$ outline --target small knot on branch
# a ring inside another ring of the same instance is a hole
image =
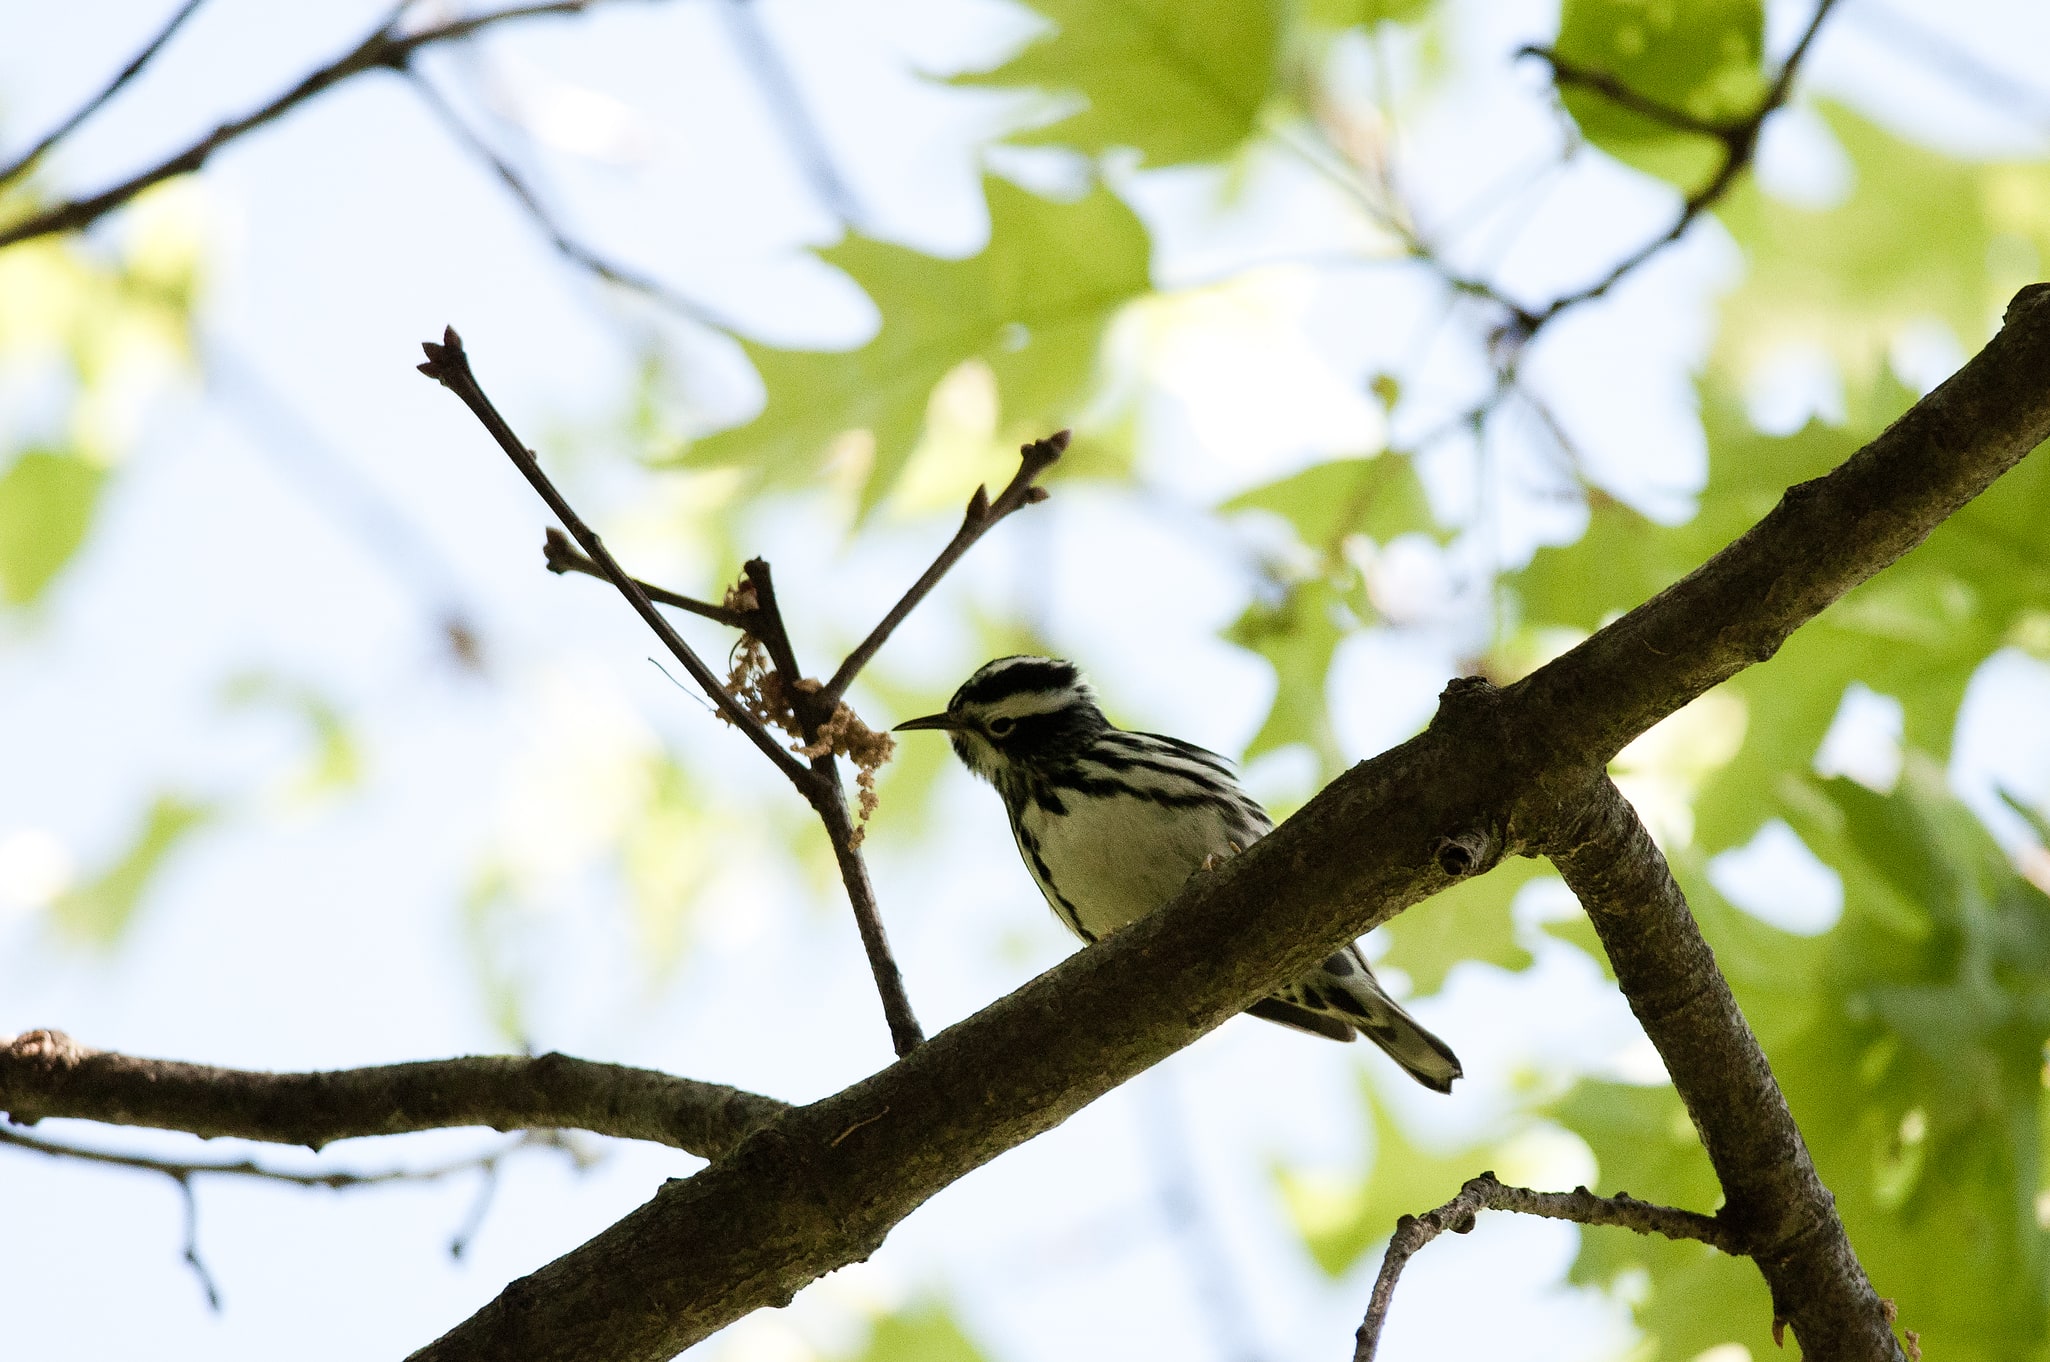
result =
[[[94,1052],[72,1039],[67,1033],[52,1029],[39,1028],[24,1032],[12,1038],[5,1047],[8,1057],[34,1061],[44,1068],[54,1070],[74,1067]]]
[[[582,569],[581,565],[585,561],[565,533],[558,528],[550,527],[546,532],[544,543],[544,563],[549,571],[558,575]]]
[[[1433,858],[1444,874],[1455,879],[1465,878],[1490,867],[1498,854],[1497,840],[1488,829],[1467,829],[1455,835],[1439,837],[1433,848]]]

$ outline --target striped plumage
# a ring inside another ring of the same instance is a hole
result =
[[[1000,793],[1026,866],[1057,916],[1083,940],[1093,942],[1170,900],[1194,871],[1249,845],[1273,828],[1265,811],[1239,785],[1229,761],[1204,749],[1163,735],[1124,731],[1108,723],[1072,662],[1016,655],[989,662],[961,685],[944,712],[899,725],[900,729],[944,729],[961,761]],[[1256,1016],[1340,1041],[1367,1035],[1418,1081],[1443,1093],[1462,1072],[1454,1054],[1383,993],[1356,944],[1249,1009]]]

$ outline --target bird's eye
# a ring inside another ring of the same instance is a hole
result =
[[[988,721],[987,727],[990,734],[994,737],[1001,738],[1008,735],[1015,726],[1015,720],[1008,716],[997,716]]]

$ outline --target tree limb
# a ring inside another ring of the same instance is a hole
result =
[[[84,228],[156,184],[201,168],[216,151],[245,135],[280,118],[330,88],[370,70],[401,70],[417,51],[429,46],[466,37],[499,23],[534,17],[580,13],[597,0],[545,0],[438,23],[406,34],[399,26],[409,4],[399,4],[381,25],[343,55],[307,74],[295,85],[252,113],[222,124],[180,152],[99,193],[50,206],[0,230],[0,249],[37,237]]]
[[[335,1140],[461,1126],[486,1126],[500,1130],[571,1128],[670,1145],[711,1160],[723,1156],[751,1132],[789,1109],[780,1101],[729,1087],[551,1053],[536,1057],[480,1056],[335,1071],[282,1073],[235,1070],[93,1050],[56,1031],[34,1029],[0,1045],[0,1110],[23,1125],[61,1117],[319,1148]]]
[[[1642,1234],[1702,1242],[1727,1252],[1735,1252],[1733,1234],[1713,1216],[1638,1201],[1621,1192],[1613,1198],[1597,1196],[1583,1186],[1569,1193],[1545,1192],[1500,1183],[1491,1170],[1467,1181],[1454,1199],[1420,1216],[1400,1216],[1386,1251],[1363,1322],[1356,1334],[1354,1362],[1373,1362],[1396,1284],[1409,1259],[1447,1229],[1462,1235],[1471,1231],[1481,1210],[1508,1211],[1593,1226],[1617,1226]]]
[[[1554,826],[1624,741],[1771,650],[1793,628],[1906,551],[2050,434],[2050,285],[2018,294],[2003,331],[1974,359],[1880,438],[1827,477],[1793,489],[1772,514],[1695,573],[1517,685],[1498,691],[1481,683],[1449,686],[1438,719],[1420,736],[1351,769],[1269,836],[1210,874],[1195,877],[1171,904],[1068,960],[869,1079],[775,1120],[693,1179],[664,1186],[649,1203],[573,1252],[509,1286],[496,1300],[414,1356],[422,1362],[664,1359],[759,1306],[785,1304],[807,1281],[874,1251],[892,1226],[935,1193],[1000,1153],[1048,1129],[1368,930],[1453,882],[1436,857],[1445,839],[1517,849],[1516,827]],[[1811,1238],[1785,1246],[1798,1257],[1814,1247]],[[1828,1341],[1803,1338],[1820,1358]]]
[[[1770,1289],[1776,1325],[1790,1324],[1806,1359],[1898,1357],[1888,1320],[1842,1225],[1774,1076],[1658,848],[1626,799],[1605,775],[1594,782],[1580,817],[1544,849],[1593,922],[1633,1012],[1664,1060],[1724,1190],[1726,1203],[1718,1214],[1740,1250],[1753,1258]]]
[[[36,165],[50,150],[123,89],[156,55],[169,40],[198,9],[205,0],[186,0],[136,55],[103,87],[76,110],[11,162],[0,168],[0,187],[5,187]]]

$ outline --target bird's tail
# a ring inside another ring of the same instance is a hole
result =
[[[1349,1040],[1355,1032],[1374,1042],[1418,1082],[1439,1092],[1449,1093],[1454,1080],[1462,1076],[1463,1070],[1452,1049],[1412,1017],[1382,990],[1357,946],[1348,946],[1281,992],[1250,1009],[1256,1015],[1331,1038]]]

